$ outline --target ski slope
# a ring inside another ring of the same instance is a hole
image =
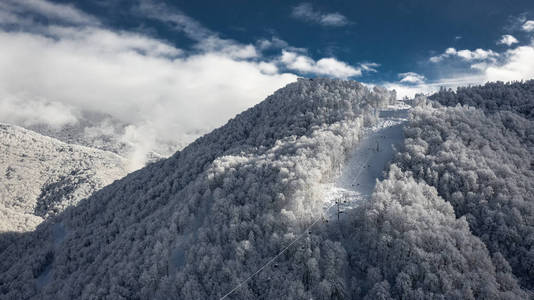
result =
[[[374,189],[377,179],[382,179],[383,172],[393,157],[396,148],[402,144],[404,138],[403,133],[403,125],[406,121],[408,117],[409,105],[402,101],[396,103],[378,112],[379,120],[374,126],[366,128],[360,141],[350,154],[348,160],[345,164],[340,173],[333,183],[326,186],[326,200],[323,207],[325,214],[328,218],[337,217],[339,211],[350,209],[357,206],[371,195]],[[335,204],[339,201],[339,205]]]

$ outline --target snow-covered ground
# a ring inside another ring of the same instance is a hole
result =
[[[337,218],[338,206],[336,204],[339,200],[339,210],[341,211],[356,207],[363,201],[369,197],[374,189],[377,179],[381,179],[385,168],[394,155],[394,148],[402,144],[404,138],[402,128],[408,117],[408,112],[411,107],[402,101],[398,101],[395,105],[391,105],[384,109],[378,112],[379,116],[378,122],[373,126],[365,129],[361,140],[353,150],[339,175],[332,183],[325,186],[326,190],[326,200],[323,207],[325,211],[325,215],[330,218],[334,217]]]
[[[124,176],[128,173],[128,164],[127,160],[113,153],[82,146],[64,143],[58,140],[12,125],[0,123],[0,233],[11,231],[20,232],[31,231],[46,218],[61,212],[68,206],[77,204],[81,199],[85,198],[101,188]]]

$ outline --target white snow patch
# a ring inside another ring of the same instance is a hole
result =
[[[329,218],[333,217],[337,218],[338,206],[340,211],[342,211],[356,207],[363,201],[369,198],[373,191],[377,180],[382,178],[383,172],[386,167],[393,157],[396,148],[401,145],[404,139],[402,128],[408,117],[409,105],[402,101],[401,101],[378,112],[379,120],[374,126],[365,129],[361,140],[353,150],[341,171],[341,174],[331,183],[326,185],[326,196],[324,205],[325,215]],[[338,201],[340,205],[335,205]]]

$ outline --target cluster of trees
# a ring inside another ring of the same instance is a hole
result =
[[[531,291],[534,286],[534,122],[528,119],[512,105],[510,111],[499,111],[492,113],[486,111],[486,103],[481,104],[482,109],[448,103],[456,106],[446,107],[433,103],[414,109],[412,116],[405,128],[405,146],[397,158],[397,162],[404,170],[411,171],[417,179],[421,179],[436,188],[440,195],[453,206],[457,217],[464,217],[469,224],[471,231],[483,241],[493,257],[502,257],[523,286]],[[505,107],[506,98],[495,102],[498,107]],[[524,89],[531,87],[533,82],[526,82]],[[510,92],[511,87],[519,84],[508,85],[506,91]],[[484,88],[474,87],[475,93]],[[487,87],[503,86],[498,83]],[[463,89],[464,93],[468,93],[469,89]],[[521,103],[529,102],[522,98]],[[530,106],[534,101],[530,98]]]
[[[247,277],[288,244],[322,211],[323,191],[316,186],[321,182],[330,180],[358,139],[364,124],[373,124],[376,118],[375,110],[396,100],[395,94],[379,88],[371,90],[356,82],[324,79],[298,81],[277,92],[258,105],[242,113],[222,127],[201,138],[168,159],[154,163],[97,192],[92,196],[42,224],[36,231],[26,234],[1,253],[3,259],[0,263],[0,296],[10,298],[158,298],[203,299],[220,297]],[[269,298],[329,298],[340,293],[346,266],[343,248],[339,242],[326,242],[321,231],[309,234],[299,245],[288,250],[280,259],[232,295],[232,299]]]
[[[534,119],[534,80],[529,80],[524,82],[520,81],[507,83],[499,82],[490,82],[480,86],[459,87],[455,92],[451,89],[443,88],[438,92],[428,98],[447,106],[454,106],[458,104],[473,106],[488,112],[495,112],[504,110],[514,112],[530,120]]]
[[[436,189],[423,182],[416,181],[409,172],[403,172],[397,165],[392,165],[386,180],[378,183],[371,200],[350,212],[347,219],[343,222],[339,239],[345,248],[347,253],[351,279],[350,284],[351,295],[347,299],[525,299],[527,294],[521,290],[506,261],[500,255],[491,256],[482,242],[471,233],[465,218],[457,218],[451,205],[438,195]]]

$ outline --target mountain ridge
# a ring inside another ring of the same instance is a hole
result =
[[[51,218],[33,232],[27,233],[1,253],[5,259],[0,262],[0,298],[70,298],[207,299],[223,297],[279,253],[275,261],[230,295],[234,299],[268,298],[319,299],[344,298],[452,298],[465,297],[522,298],[526,295],[502,260],[491,257],[484,243],[470,232],[466,221],[456,218],[453,207],[439,196],[435,188],[415,179],[411,173],[393,165],[367,201],[345,212],[343,218],[324,220],[309,230],[303,231],[320,218],[327,200],[324,185],[335,180],[351,152],[364,136],[364,130],[380,121],[379,111],[395,101],[395,94],[380,88],[371,89],[352,81],[316,79],[302,80],[289,85],[167,159],[153,163],[98,191],[89,198]],[[301,234],[303,238],[287,249]]]

